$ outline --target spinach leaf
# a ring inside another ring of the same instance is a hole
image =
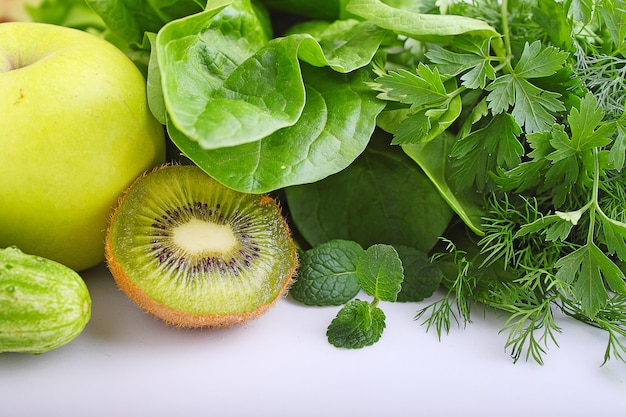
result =
[[[206,0],[155,0],[147,1],[125,0],[85,0],[88,6],[100,16],[110,30],[126,43],[140,45],[143,41],[145,33],[149,32],[156,33],[166,23],[172,20],[195,13],[200,12],[206,4]],[[230,2],[226,0],[220,3]]]
[[[456,35],[475,35],[487,38],[500,36],[496,30],[488,24],[480,20],[458,15],[443,15],[420,13],[406,8],[404,4],[396,7],[386,4],[379,0],[350,0],[346,6],[346,10],[369,21],[374,23],[381,27],[412,38],[424,41],[442,43],[450,43]]]
[[[191,140],[170,124],[168,130],[173,142],[195,163],[216,179],[234,189],[249,192],[265,192],[289,186],[317,181],[344,169],[364,151],[375,127],[376,116],[384,106],[365,85],[371,74],[365,69],[355,71],[349,74],[341,74],[326,68],[315,68],[303,64],[302,72],[306,87],[306,104],[296,124],[279,130],[255,142],[209,150],[202,149],[197,142]]]
[[[245,192],[267,192],[288,186],[316,181],[344,169],[364,150],[374,129],[377,115],[385,106],[366,85],[372,74],[368,66],[387,32],[369,23],[353,20],[307,25],[308,31],[271,39],[265,25],[266,21],[251,6],[250,1],[235,1],[225,8],[209,10],[167,24],[157,35],[156,46],[169,134],[172,140],[187,157],[216,179],[230,187]],[[158,95],[151,94],[158,110]]]
[[[290,187],[285,190],[290,213],[298,230],[312,246],[334,239],[354,240],[365,248],[377,243],[395,244],[413,247],[427,253],[432,248],[449,223],[453,212],[424,172],[397,147],[390,147],[384,143],[385,137],[372,141],[363,154],[343,171],[315,183]]]
[[[433,140],[425,143],[403,145],[402,148],[424,171],[450,206],[472,231],[478,235],[483,235],[481,223],[481,217],[485,214],[482,205],[482,196],[469,189],[459,189],[451,179],[452,169],[448,157],[455,138],[448,133],[444,133]]]

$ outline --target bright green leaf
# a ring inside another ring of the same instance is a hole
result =
[[[499,33],[492,27],[484,21],[463,16],[453,15],[421,14],[407,9],[396,8],[377,0],[350,0],[346,6],[346,10],[374,23],[383,28],[420,40],[436,43],[448,43],[457,35],[474,35],[486,38],[500,38]]]
[[[356,271],[359,284],[367,294],[383,301],[395,301],[400,290],[404,274],[402,262],[397,252],[393,246],[385,244],[375,244],[366,249],[365,253],[361,256],[358,262]]]
[[[360,22],[352,21],[353,30],[331,31],[333,36],[346,35],[353,47],[324,49],[321,43],[309,34],[303,33],[272,38],[267,31],[264,18],[248,0],[240,0],[217,12],[201,12],[169,23],[160,30],[157,36],[157,52],[162,75],[163,93],[171,125],[204,149],[214,149],[256,142],[284,128],[298,124],[306,103],[308,93],[304,84],[301,66],[307,63],[314,67],[329,67],[340,73],[348,73],[368,65],[382,41],[384,32]],[[356,42],[355,36],[363,38],[363,42]]]
[[[373,88],[381,92],[379,98],[387,100],[397,101],[406,104],[410,104],[412,108],[420,108],[424,106],[436,106],[440,105],[448,99],[448,95],[442,79],[437,69],[433,70],[424,64],[420,63],[415,73],[402,69],[396,71],[392,71],[377,78],[374,83],[370,84]]]
[[[367,88],[365,83],[371,74],[366,68],[347,74],[341,74],[326,68],[314,68],[303,64],[302,71],[306,86],[306,104],[297,124],[282,129],[256,142],[211,150],[205,150],[171,126],[167,126],[173,141],[194,162],[216,179],[234,189],[247,192],[266,192],[294,185],[312,183],[343,170],[355,160],[365,149],[375,128],[377,115],[383,108],[385,104],[375,98],[375,93]]]
[[[525,79],[517,79],[514,84],[515,96],[515,103],[511,113],[519,125],[524,128],[527,133],[539,132],[549,130],[555,122],[555,113],[565,110],[563,103],[559,100],[560,94],[543,90],[535,86]]]
[[[611,166],[611,168],[620,171],[624,168],[626,157],[626,127],[621,125],[617,125],[617,134],[615,139],[612,145],[608,155],[608,162]]]
[[[626,292],[626,287],[624,283],[624,274],[594,243],[590,242],[558,260],[554,267],[558,270],[555,277],[570,284],[575,301],[580,303],[582,311],[589,317],[594,318],[599,310],[605,306],[608,299],[608,293],[605,287],[605,282],[615,291]]]

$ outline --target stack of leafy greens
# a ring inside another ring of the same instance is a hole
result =
[[[626,361],[626,172],[624,168],[626,156],[626,5],[623,0],[327,0],[314,2],[298,0],[181,0],[94,0],[62,2],[47,0],[31,13],[37,19],[99,33],[128,53],[147,76],[151,110],[165,126],[177,152],[227,186],[251,193],[272,192],[281,196],[303,250],[299,279],[290,292],[295,299],[312,305],[344,305],[327,330],[330,343],[355,349],[378,341],[386,324],[378,301],[420,301],[432,296],[441,284],[444,297],[421,308],[416,317],[441,334],[454,323],[470,323],[472,308],[481,304],[506,314],[507,343],[514,360],[524,357],[542,363],[545,350],[560,330],[554,319],[558,312],[606,331],[608,338],[604,361],[613,356]],[[371,301],[354,299],[362,291]]]

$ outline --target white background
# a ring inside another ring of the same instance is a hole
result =
[[[41,355],[0,353],[0,415],[4,417],[195,416],[383,417],[432,416],[579,416],[626,415],[626,365],[616,359],[601,367],[606,341],[605,333],[565,318],[558,320],[564,331],[558,337],[559,347],[550,345],[543,366],[521,360],[515,365],[504,348],[507,335],[499,333],[503,320],[475,309],[474,322],[464,329],[456,327],[439,341],[435,333],[413,319],[416,311],[427,303],[379,303],[386,315],[387,326],[379,343],[359,350],[342,350],[329,345],[325,336],[326,327],[340,307],[307,307],[285,297],[263,316],[242,326],[216,330],[187,330],[169,327],[138,309],[116,287],[104,264],[83,274],[90,289],[93,303],[92,319],[78,339],[60,348]]]

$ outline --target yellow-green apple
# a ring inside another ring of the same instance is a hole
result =
[[[135,65],[123,52],[104,40],[86,32],[59,26],[30,22],[7,22],[0,25],[0,247],[17,246],[25,252],[52,259],[78,271],[95,266],[104,259],[104,235],[110,214],[124,190],[142,173],[164,162],[165,155],[164,127],[151,115],[147,104],[145,79]]]

